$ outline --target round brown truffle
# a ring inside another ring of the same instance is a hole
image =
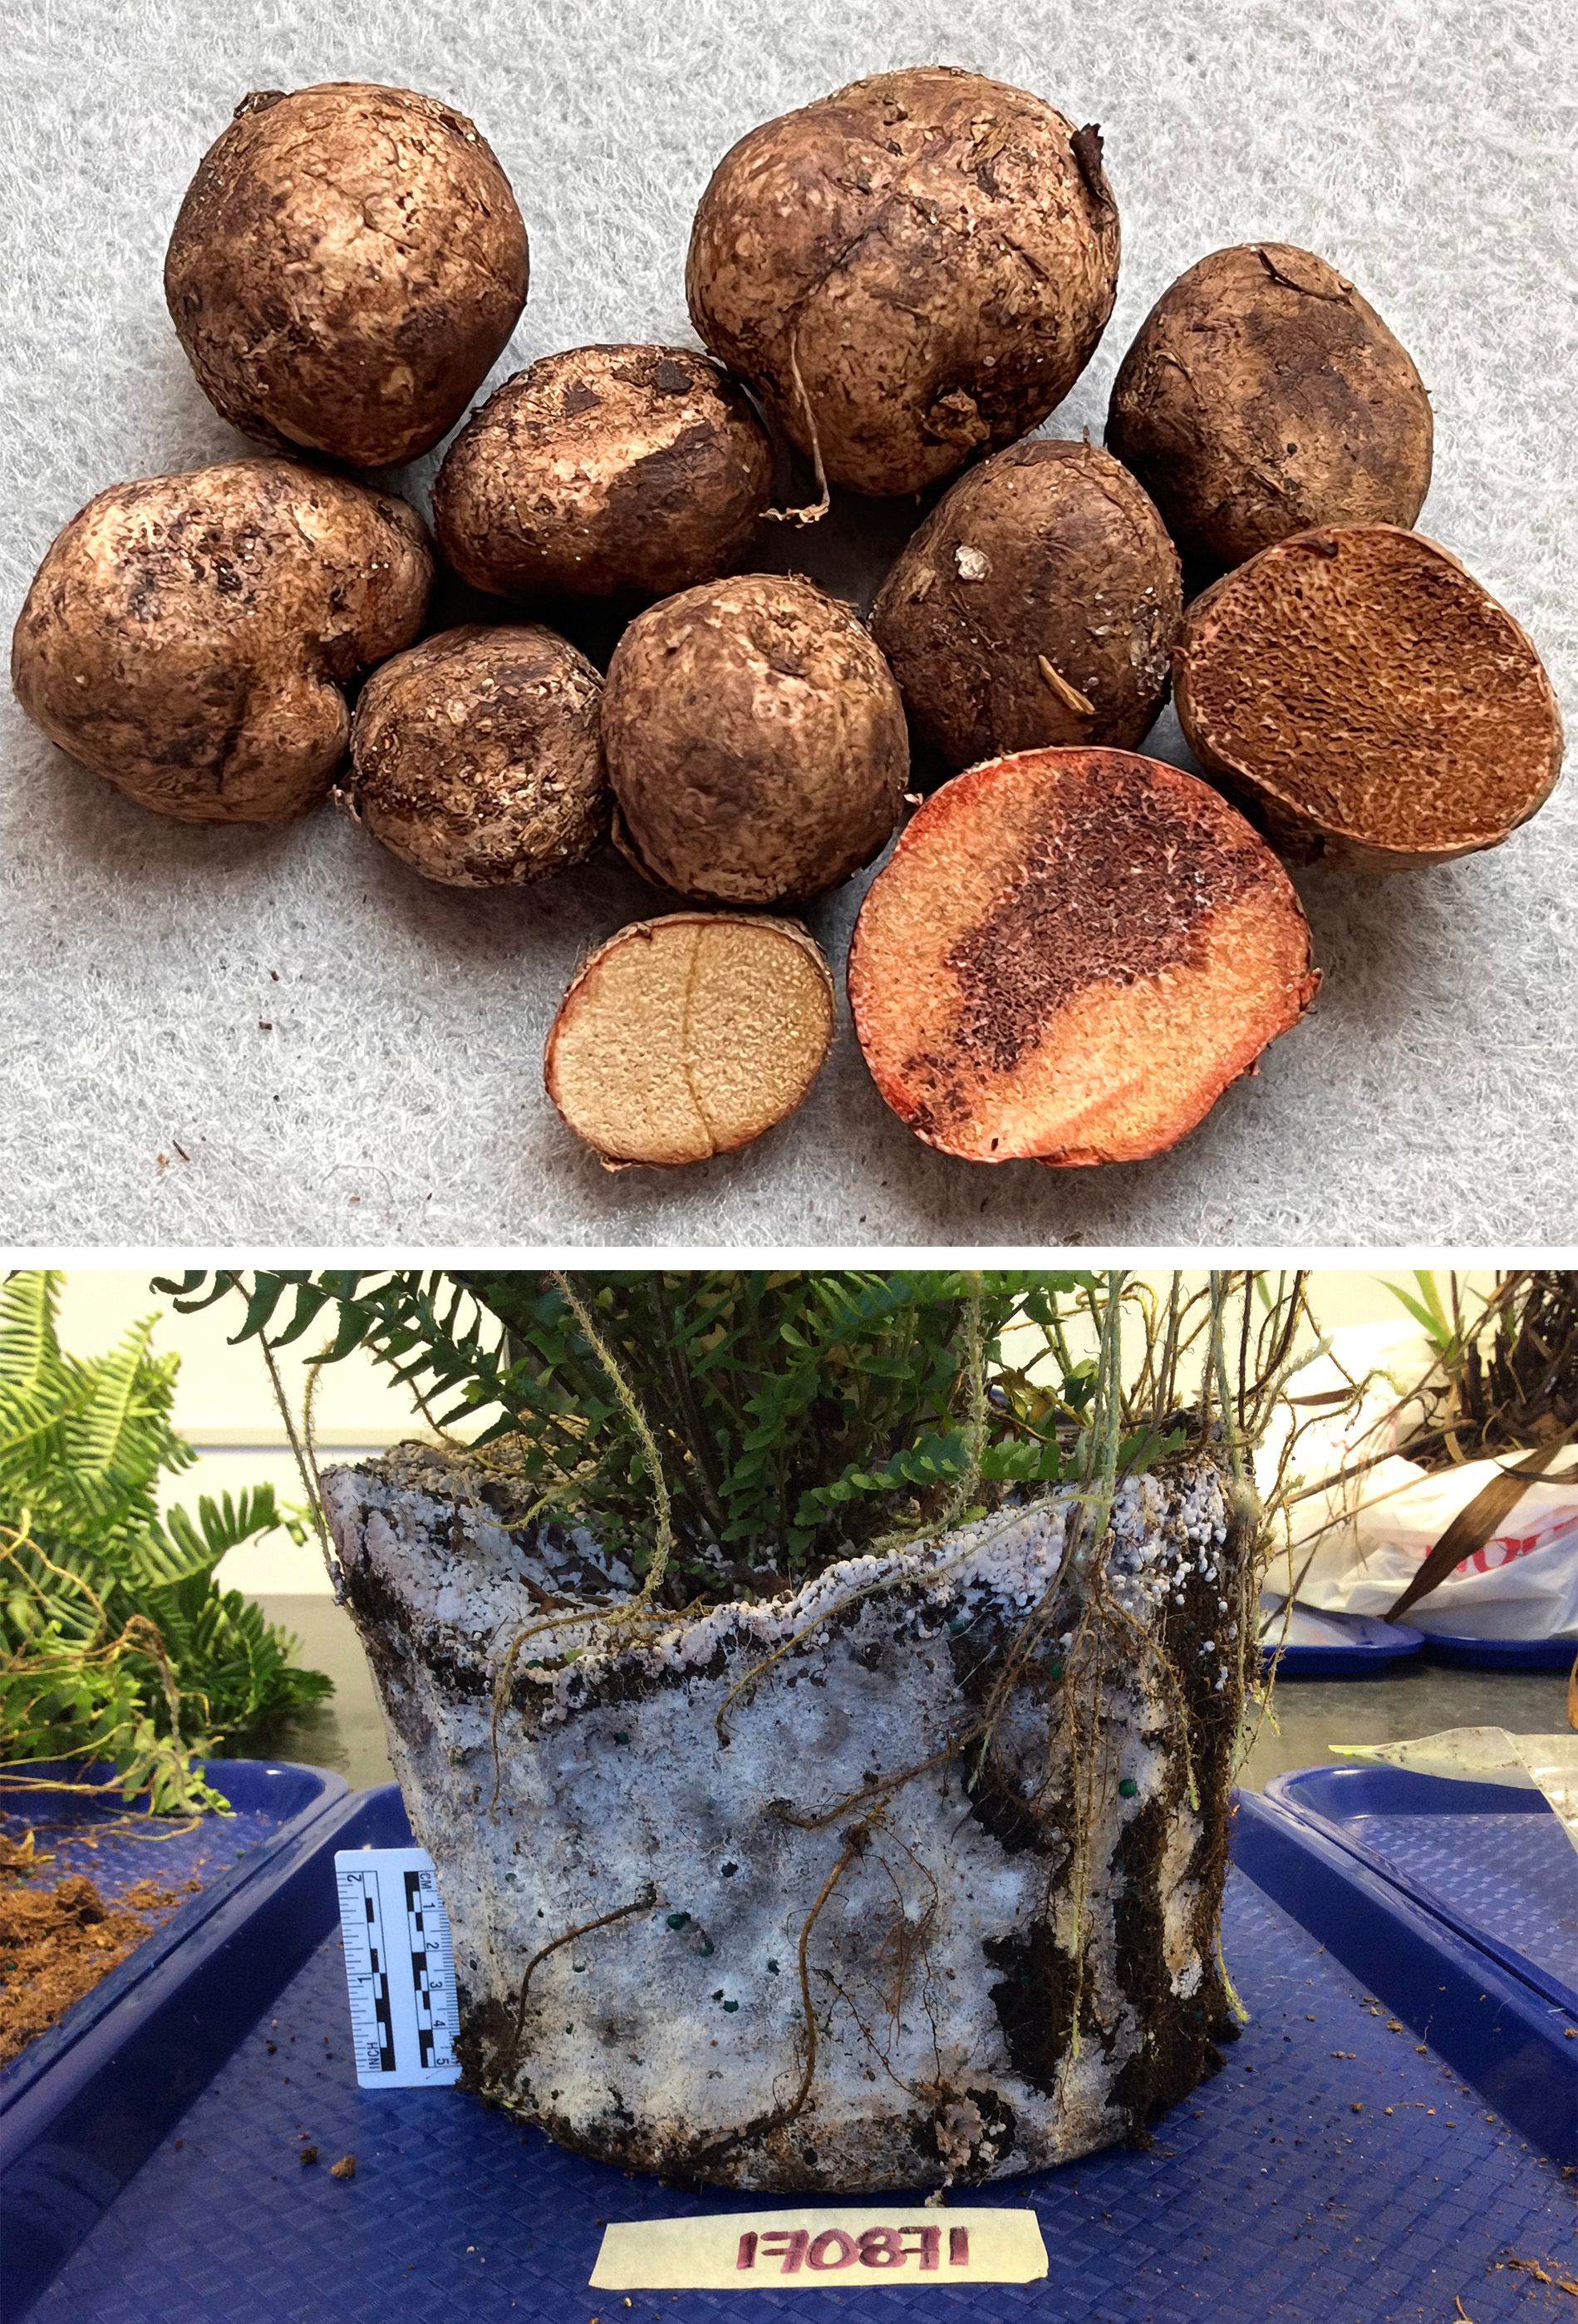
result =
[[[609,807],[599,738],[600,673],[571,643],[540,625],[464,626],[438,634],[384,664],[363,688],[353,724],[346,806],[388,848],[429,879],[459,887],[519,886],[586,859],[608,836]]]
[[[1218,251],[1198,262],[1161,294],[1123,360],[1113,388],[1105,441],[1149,490],[1190,567],[1220,572],[1292,533],[1319,524],[1380,521],[1411,526],[1425,499],[1431,475],[1433,421],[1429,400],[1412,359],[1355,288],[1325,261],[1293,245],[1257,244]]]
[[[953,778],[921,807],[864,899],[850,954],[848,988],[858,1036],[880,1094],[924,1142],[974,1162],[1032,1158],[1059,1167],[1139,1160],[1165,1150],[1193,1128],[1271,1040],[1297,1022],[1317,991],[1307,922],[1286,872],[1248,823],[1206,783],[1177,768],[1133,753],[1051,749],[1005,758]]]
[[[468,119],[425,95],[367,83],[340,83],[250,95],[199,165],[176,219],[165,264],[165,293],[175,327],[204,391],[226,420],[271,446],[311,447],[357,467],[400,465],[427,449],[453,427],[509,337],[528,293],[528,237],[509,182],[487,143]]]
[[[708,358],[684,348],[616,344],[579,348],[546,356],[505,383],[472,418],[449,447],[434,490],[435,524],[445,559],[472,586],[504,596],[666,595],[721,573],[743,553],[771,493],[774,463],[769,439],[744,392]]]
[[[358,671],[408,645],[420,632],[433,581],[432,560],[420,519],[405,503],[295,462],[258,456],[115,486],[97,495],[60,534],[41,564],[15,627],[12,666],[14,691],[27,715],[60,747],[145,806],[186,821],[278,822],[304,813],[323,800],[346,745],[351,718],[342,688]]]
[[[681,913],[627,927],[592,955],[567,991],[550,1032],[544,1065],[547,1093],[571,1128],[614,1167],[635,1163],[678,1166],[738,1149],[784,1120],[803,1101],[826,1058],[836,1022],[832,978],[819,947],[798,925],[761,916]]]
[[[1555,786],[1564,741],[1556,696],[1532,642],[1515,620],[1438,544],[1408,530],[1372,525],[1309,531],[1280,543],[1225,576],[1189,605],[1175,656],[1177,706],[1182,729],[1199,763],[1249,805],[1287,854],[1362,871],[1406,869],[1496,845],[1536,812]]]
[[[607,769],[616,801],[615,840],[647,877],[684,897],[760,905],[812,896],[845,880],[885,846],[901,813],[908,765],[907,735],[900,692],[881,654],[850,608],[799,578],[759,574],[714,581],[665,600],[639,615],[623,633],[608,670],[602,726]]]
[[[1134,746],[1149,733],[1166,696],[1171,648],[1183,607],[1179,561],[1158,512],[1128,471],[1107,455],[1084,443],[1035,438],[996,454],[952,484],[896,560],[874,604],[871,632],[894,669],[916,730],[955,767],[1044,745]]]
[[[723,158],[702,198],[693,227],[685,277],[692,317],[705,345],[759,392],[776,425],[834,482],[873,495],[911,493],[953,473],[973,454],[1026,434],[1060,401],[1090,358],[1112,309],[1118,270],[1119,227],[1095,128],[1078,130],[1039,97],[972,73],[930,66],[867,78],[751,132]]]

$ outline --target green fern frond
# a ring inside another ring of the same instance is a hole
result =
[[[59,1473],[68,1456],[68,1425],[74,1409],[71,1397],[51,1380],[23,1387],[0,1377],[0,1492],[25,1499],[31,1488],[44,1489],[50,1479]]]
[[[23,1393],[41,1389],[55,1376],[60,1356],[57,1323],[59,1300],[65,1277],[52,1270],[16,1270],[0,1287],[0,1381]]]
[[[196,1574],[209,1572],[229,1551],[279,1526],[282,1521],[272,1487],[267,1484],[243,1492],[235,1500],[227,1490],[216,1501],[207,1496],[199,1497],[196,1524],[182,1506],[171,1506],[140,1540],[133,1576],[140,1586],[150,1589],[169,1588]]]
[[[298,1516],[280,1510],[271,1486],[199,1499],[196,1517],[179,1507],[159,1515],[161,1480],[189,1466],[197,1455],[171,1425],[178,1359],[152,1351],[151,1321],[137,1324],[109,1354],[84,1361],[60,1349],[57,1333],[60,1277],[42,1271],[17,1271],[0,1288],[0,1762],[26,1763],[50,1758],[103,1758],[114,1762],[131,1792],[151,1790],[159,1812],[214,1804],[194,1761],[328,1690],[328,1681],[293,1664],[294,1645],[237,1592],[217,1591],[214,1571],[226,1552],[283,1524],[300,1538]]]

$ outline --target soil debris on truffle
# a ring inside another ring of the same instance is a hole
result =
[[[1124,358],[1113,386],[1106,433],[1106,447],[1133,470],[1157,503],[1191,572],[1204,577],[1239,564],[1277,540],[1313,526],[1364,522],[1413,523],[1427,496],[1433,464],[1433,419],[1429,398],[1411,357],[1353,284],[1321,257],[1291,245],[1268,243],[1229,247],[1199,260],[1161,294]]]

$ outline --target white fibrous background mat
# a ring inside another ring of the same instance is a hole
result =
[[[36,1242],[1065,1242],[1570,1240],[1578,1224],[1578,788],[1571,783],[1500,850],[1440,870],[1380,880],[1299,873],[1327,982],[1315,1011],[1168,1157],[1093,1172],[966,1166],[924,1148],[881,1104],[844,1018],[832,1059],[801,1113],[748,1151],[686,1171],[606,1173],[558,1121],[540,1086],[543,1038],[576,961],[624,922],[665,906],[615,859],[524,892],[483,897],[427,886],[334,809],[281,831],[182,827],[138,809],[44,743],[7,697],[0,708],[0,1067],[5,1093],[0,1240]],[[1436,478],[1420,525],[1454,551],[1530,631],[1570,705],[1575,669],[1578,318],[1573,260],[1573,42],[1561,0],[1493,10],[1471,0],[840,0],[623,4],[283,0],[59,0],[9,14],[0,78],[0,608],[8,632],[34,567],[60,524],[106,484],[244,451],[197,388],[163,309],[162,252],[188,176],[248,89],[361,78],[420,88],[473,115],[511,177],[532,236],[532,296],[496,379],[560,346],[618,338],[691,340],[682,282],[690,218],[713,164],[751,125],[870,71],[941,60],[1020,82],[1103,132],[1125,245],[1115,317],[1050,432],[1099,436],[1113,372],[1144,313],[1186,264],[1226,243],[1278,238],[1316,249],[1353,278],[1416,356],[1437,414]],[[814,533],[769,527],[762,558],[865,598],[916,517],[912,504],[850,503]],[[807,913],[839,972],[864,879]],[[425,503],[436,456],[389,481]],[[1188,763],[1170,711],[1148,747]]]

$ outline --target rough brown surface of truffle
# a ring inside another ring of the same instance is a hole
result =
[[[433,564],[421,521],[406,503],[291,461],[256,457],[114,486],[97,495],[56,538],[36,574],[13,636],[12,680],[23,709],[57,744],[142,804],[183,820],[274,822],[304,813],[322,801],[346,746],[351,720],[343,688],[359,671],[408,645],[419,633],[433,581]]]
[[[916,730],[955,767],[1039,746],[1091,744],[1132,748],[1148,733],[1166,696],[1171,647],[1183,607],[1179,562],[1159,513],[1134,479],[1116,460],[1087,444],[1035,438],[994,456],[952,484],[892,567],[872,610],[872,633],[891,663]]]
[[[1537,811],[1555,785],[1564,740],[1556,697],[1531,640],[1451,553],[1424,536],[1388,525],[1313,530],[1283,541],[1225,576],[1188,607],[1174,660],[1179,720],[1199,763],[1248,804],[1288,854],[1360,870],[1407,869],[1495,845]]]
[[[565,995],[550,1033],[545,1065],[547,1092],[569,1125],[610,1164],[689,1164],[740,1148],[783,1120],[803,1101],[825,1060],[836,1022],[832,979],[819,948],[798,925],[763,917],[682,913],[626,927],[592,956]]]
[[[881,654],[849,607],[799,578],[757,574],[706,584],[652,606],[628,627],[610,663],[601,725],[619,844],[647,877],[681,895],[739,904],[762,904],[812,896],[846,879],[882,850],[900,817],[908,765],[907,733],[899,690]]]
[[[428,878],[462,888],[522,884],[586,859],[608,835],[609,808],[599,737],[600,673],[569,641],[540,625],[466,626],[440,633],[384,664],[363,688],[353,724],[346,805],[387,847]]]
[[[1225,248],[1197,262],[1161,295],[1123,359],[1112,392],[1105,441],[1150,491],[1190,568],[1216,571],[1238,564],[1276,540],[1314,525],[1381,521],[1411,526],[1425,499],[1431,475],[1433,423],[1429,400],[1412,359],[1356,289],[1325,261],[1295,246],[1269,243]]]
[[[1119,224],[1095,129],[1079,130],[1038,97],[972,73],[930,66],[869,78],[752,131],[723,158],[702,197],[693,232],[685,278],[693,321],[711,350],[758,390],[777,426],[835,482],[874,495],[913,492],[954,472],[975,452],[1014,440],[1038,424],[1066,394],[1092,355],[1114,304],[1119,253]]]
[[[449,448],[434,490],[435,524],[445,559],[472,586],[504,596],[666,595],[717,576],[743,554],[770,495],[775,465],[768,438],[745,392],[708,358],[685,348],[614,344],[549,355],[506,383],[468,422]]]
[[[167,302],[178,334],[205,392],[225,420],[267,444],[313,448],[357,466],[398,466],[430,447],[454,424],[509,338],[527,298],[528,235],[509,182],[487,143],[469,120],[428,96],[361,82],[251,95],[199,165],[177,217],[164,267]]]
[[[1197,1123],[1274,1037],[1296,1022],[1316,992],[1307,922],[1284,871],[1250,825],[1205,783],[1176,768],[1127,752],[1049,749],[1006,758],[954,778],[917,813],[864,899],[848,970],[850,1003],[867,1061],[884,1099],[928,1144],[972,1161],[1030,1158],[1063,1166],[1142,1159],[1168,1148]]]

